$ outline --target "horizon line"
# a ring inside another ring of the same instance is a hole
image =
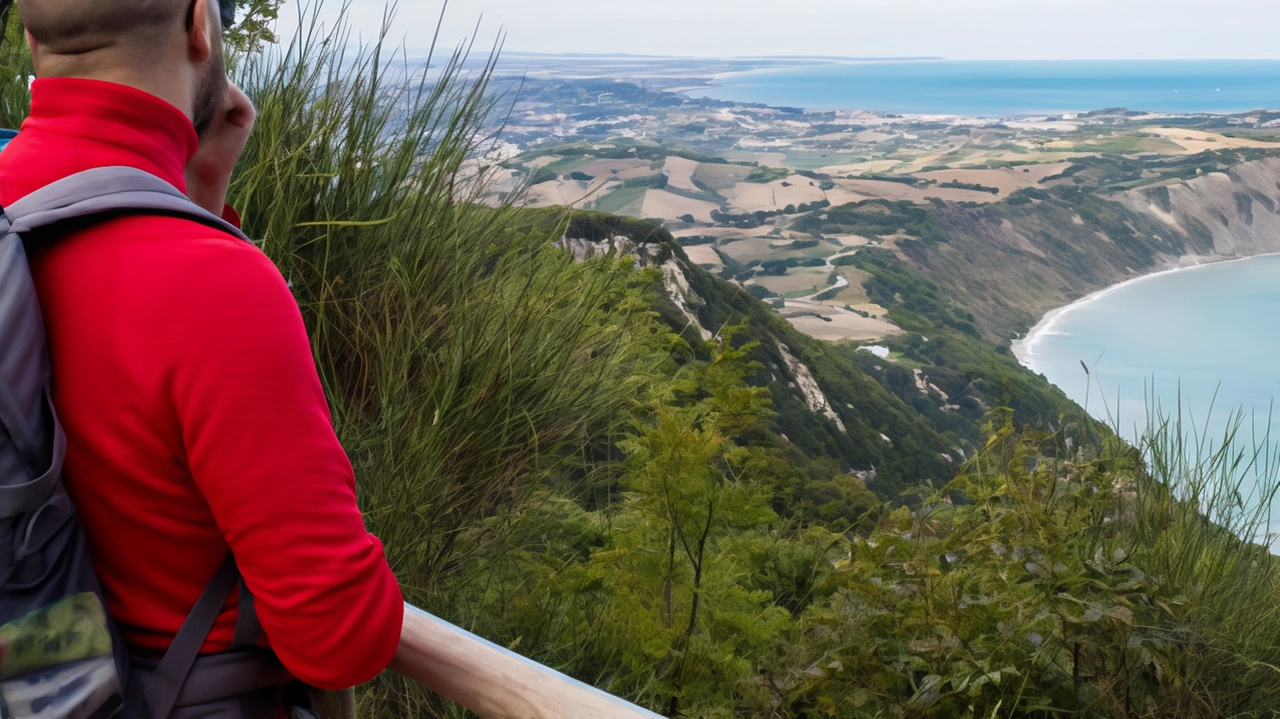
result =
[[[936,55],[872,56],[814,55],[785,54],[773,55],[677,55],[630,53],[551,52],[507,50],[500,55],[508,57],[566,58],[604,58],[642,60],[726,61],[735,60],[812,60],[869,62],[902,61],[983,62],[1280,62],[1280,56],[1264,58],[1234,57],[1195,58],[1191,57],[1164,57],[1032,58],[1003,57],[991,58],[963,58],[957,59]]]

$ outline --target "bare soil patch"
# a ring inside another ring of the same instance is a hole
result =
[[[707,163],[698,163],[691,177],[691,182],[702,184],[717,192],[730,189],[743,180],[750,174],[753,168],[738,165]]]
[[[828,286],[827,279],[831,270],[824,268],[794,268],[788,270],[787,274],[779,276],[761,276],[754,278],[753,283],[763,286],[771,291],[783,296],[801,293],[805,295],[817,293]]]
[[[1037,187],[1042,179],[1060,173],[1072,164],[1067,162],[995,169],[953,169],[918,173],[916,177],[929,180],[936,180],[939,184],[953,182],[994,187],[1000,190],[1000,197],[1005,197],[1018,190],[1030,187]]]
[[[665,159],[664,167],[668,175],[668,186],[677,189],[692,192],[698,192],[702,191],[693,182],[693,177],[700,164],[695,161],[680,157],[670,156]]]
[[[723,262],[713,247],[706,245],[698,245],[683,248],[685,253],[689,258],[694,263],[707,268],[718,269],[723,267]]]
[[[697,222],[711,222],[710,213],[714,210],[718,210],[719,206],[713,203],[689,198],[662,190],[649,190],[645,194],[641,203],[640,216],[647,218],[657,218],[669,220],[675,220],[687,215],[692,215]]]
[[[1188,155],[1209,150],[1219,150],[1227,148],[1275,148],[1280,147],[1280,143],[1265,142],[1253,139],[1239,138],[1229,138],[1219,134],[1196,130],[1179,128],[1151,128],[1149,132],[1169,140],[1183,148]]]
[[[794,176],[785,180],[779,180],[766,184],[743,182],[737,184],[727,195],[730,207],[739,211],[753,212],[762,210],[767,211],[781,210],[790,205],[808,204],[826,199],[825,193],[818,188],[817,184],[806,178],[798,176]]]
[[[849,340],[866,341],[875,340],[903,333],[901,329],[885,320],[865,318],[855,313],[821,304],[789,301],[782,312],[783,316],[800,331],[816,339],[830,341]]]

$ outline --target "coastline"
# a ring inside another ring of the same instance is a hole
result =
[[[870,106],[884,112],[907,116],[917,114],[954,114],[991,120],[1010,118],[1072,114],[1117,107],[1142,108],[1153,114],[1180,116],[1242,115],[1275,104],[1275,93],[1259,93],[1246,84],[1236,84],[1219,78],[1235,79],[1242,65],[1258,74],[1264,71],[1273,82],[1279,69],[1275,60],[1226,61],[1058,60],[1013,61],[879,58],[874,59],[726,69],[706,74],[707,86],[699,91],[697,97],[747,104],[756,103],[771,107],[795,107],[824,113]],[[857,102],[831,101],[850,80],[842,75],[821,72],[835,68],[889,66],[938,65],[943,68],[934,75],[894,72],[861,77],[854,88],[842,91]],[[1141,77],[1129,89],[1097,86],[1100,68],[1123,67]],[[1028,65],[1039,68],[1050,77],[1029,94],[1025,83]],[[774,85],[745,83],[749,79],[765,79],[781,75],[786,81]],[[980,89],[981,102],[970,93],[956,93],[957,85]],[[903,91],[907,96],[943,98],[947,100],[902,102]],[[1047,95],[1051,96],[1030,105],[1027,95]],[[822,91],[816,94],[807,88],[820,79]]]
[[[1036,348],[1045,338],[1054,334],[1053,329],[1060,319],[1069,312],[1092,303],[1108,295],[1125,287],[1161,276],[1213,266],[1245,261],[1265,257],[1280,255],[1280,253],[1263,253],[1244,257],[1222,258],[1211,256],[1186,256],[1175,266],[1133,277],[1095,291],[1075,301],[1047,312],[1022,338],[1015,340],[1011,343],[1011,351],[1019,363],[1033,372],[1040,372],[1034,365]]]

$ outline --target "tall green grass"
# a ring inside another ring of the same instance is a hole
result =
[[[353,45],[344,21],[327,28],[318,21],[318,6],[303,17],[299,34],[282,46],[239,59],[235,76],[259,109],[257,125],[236,174],[231,200],[246,218],[245,227],[290,280],[304,313],[337,430],[356,467],[360,502],[371,530],[380,536],[408,600],[440,615],[469,624],[467,608],[454,605],[450,587],[463,579],[470,559],[500,551],[517,515],[542,488],[567,474],[573,458],[608,433],[636,395],[637,353],[629,335],[638,318],[628,300],[636,275],[627,261],[602,258],[579,264],[553,245],[564,227],[558,216],[481,204],[487,178],[475,161],[491,143],[493,54],[479,70],[464,69],[468,48],[446,53],[429,68],[414,68],[381,40],[361,48]],[[447,711],[430,695],[390,676],[379,679],[365,694],[365,709],[376,716],[428,716]]]

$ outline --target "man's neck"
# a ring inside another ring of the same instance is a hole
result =
[[[59,55],[41,52],[33,47],[33,55],[37,77],[61,77],[99,80],[129,86],[152,95],[180,109],[190,118],[193,114],[194,100],[190,90],[191,84],[190,79],[182,76],[186,69],[181,66],[176,68],[152,67],[143,69],[134,67],[130,64],[114,62],[106,50],[80,55]]]

